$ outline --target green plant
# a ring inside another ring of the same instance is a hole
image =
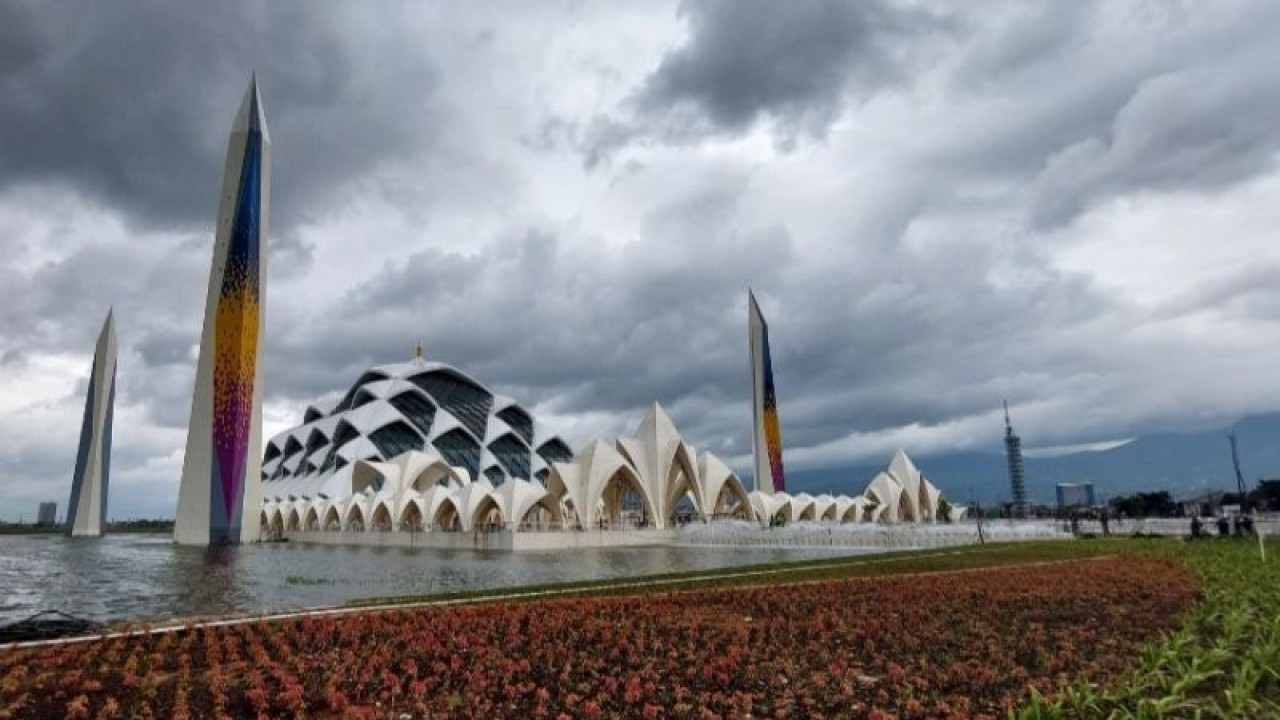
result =
[[[1201,584],[1203,599],[1186,617],[1179,631],[1168,633],[1146,649],[1132,673],[1106,690],[1078,682],[1052,699],[1033,693],[1016,716],[1022,720],[1055,717],[1094,717],[1120,720],[1146,718],[1247,718],[1280,717],[1280,564],[1261,562],[1255,544],[1232,542],[1143,542],[1144,551],[1171,557],[1192,569]]]

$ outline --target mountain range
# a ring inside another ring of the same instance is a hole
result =
[[[1237,484],[1232,466],[1228,434],[1237,434],[1242,472],[1249,488],[1260,479],[1280,477],[1280,412],[1249,416],[1229,427],[1193,433],[1163,433],[1140,436],[1124,444],[1104,450],[1074,452],[1050,457],[1023,457],[1028,498],[1032,503],[1054,504],[1057,482],[1094,482],[1097,501],[1141,491],[1168,490],[1178,499],[1214,490],[1234,491]],[[971,451],[913,457],[919,469],[954,502],[980,501],[986,504],[1010,500],[1011,494],[1002,437],[995,437],[990,452]],[[884,463],[787,472],[787,490],[792,493],[858,493],[891,460],[886,456]],[[1023,437],[1024,451],[1035,449],[1031,439]]]

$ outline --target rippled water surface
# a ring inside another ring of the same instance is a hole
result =
[[[210,550],[175,546],[168,535],[123,534],[91,539],[46,535],[0,536],[0,623],[21,619],[48,608],[99,620],[151,619],[288,609],[338,604],[357,598],[464,591],[556,582],[617,578],[832,556],[832,551],[770,548],[718,548],[674,546],[639,548],[607,548],[536,552],[485,552],[279,544],[257,545]]]

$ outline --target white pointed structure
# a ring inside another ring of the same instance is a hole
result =
[[[895,454],[887,471],[877,474],[864,492],[864,496],[876,504],[871,519],[890,523],[909,522],[933,522],[937,520],[942,493],[918,469],[904,450],[900,449]]]
[[[68,535],[94,537],[102,535],[105,523],[112,437],[117,356],[117,344],[114,326],[113,312],[109,311],[97,341],[86,400],[80,439],[67,514]]]
[[[232,544],[258,540],[261,507],[262,397],[261,345],[264,323],[270,193],[270,145],[269,136],[255,77],[250,84],[232,128],[227,155],[194,392],[174,532],[175,542],[191,545]]]
[[[640,527],[665,528],[687,516],[707,520],[716,517],[754,517],[753,506],[738,477],[717,456],[705,451],[700,454],[687,444],[661,405],[654,402],[633,436],[616,439],[613,443],[597,440],[589,444],[569,462],[553,462],[546,490],[564,508],[566,520],[584,528],[613,527]]]
[[[768,328],[753,293],[749,291],[749,340],[753,406],[753,447],[755,490],[769,494],[775,492],[785,492],[786,488],[781,439],[768,337]]]

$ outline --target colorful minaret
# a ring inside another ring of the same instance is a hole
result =
[[[256,541],[260,534],[262,393],[261,344],[264,324],[270,185],[270,140],[255,77],[250,84],[232,128],[227,155],[206,307],[174,533],[176,543],[194,545],[231,544]]]
[[[1023,463],[1020,438],[1015,433],[1011,425],[1008,408],[1006,399],[1004,403],[1004,411],[1006,424],[1005,447],[1013,500],[1012,515],[1017,518],[1025,518],[1027,513]]]
[[[785,491],[786,487],[782,453],[782,447],[768,337],[768,328],[753,293],[749,292],[749,340],[753,405],[753,445],[755,489],[768,494]]]
[[[67,535],[96,537],[101,536],[105,525],[113,423],[117,350],[113,313],[109,310],[96,345],[86,400],[79,446],[68,507],[67,524]]]

